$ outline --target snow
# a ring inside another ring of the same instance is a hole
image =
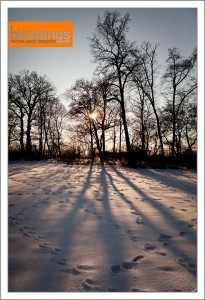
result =
[[[188,292],[192,293],[197,291],[197,176],[196,172],[184,170],[131,169],[114,166],[80,165],[71,165],[55,161],[43,162],[26,162],[22,161],[9,163],[8,195],[9,229],[8,235],[9,241],[8,257],[9,261],[8,292],[80,292],[80,297],[84,297],[86,293],[105,293],[114,294],[120,292],[126,292],[135,296],[145,292],[175,292],[175,299],[177,293]]]

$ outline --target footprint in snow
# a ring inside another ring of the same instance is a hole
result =
[[[140,261],[140,260],[144,258],[144,256],[142,255],[138,255],[136,256],[131,260],[134,262]]]
[[[111,265],[111,270],[113,273],[117,273],[121,272],[121,269],[120,265],[113,265],[112,267]]]
[[[50,203],[51,202],[47,200],[43,200],[39,202],[41,203],[40,204],[46,205]]]
[[[65,258],[60,259],[58,262],[60,265],[66,265],[68,263],[66,261],[68,260]]]
[[[135,211],[135,210],[131,210],[131,214],[138,215],[140,214]]]
[[[155,249],[156,247],[154,245],[147,243],[145,243],[143,249],[145,251],[151,251]]]
[[[137,241],[138,240],[138,236],[134,235],[133,235],[129,237],[132,241]]]
[[[158,240],[164,242],[162,241],[167,241],[173,237],[169,235],[163,235],[163,234],[159,236],[158,239]]]
[[[57,248],[53,248],[52,251],[53,254],[59,254],[61,251],[61,249]]]
[[[19,222],[14,220],[9,220],[9,224],[12,225],[16,226],[19,225]]]
[[[138,217],[137,217],[135,221],[137,224],[145,224],[145,222],[142,218]]]
[[[122,228],[121,227],[120,225],[116,224],[113,226],[116,227],[118,229]]]
[[[164,252],[159,251],[155,252],[155,253],[162,256],[166,256],[167,254]]]
[[[182,231],[180,232],[179,233],[180,236],[184,236],[187,235],[187,232]]]
[[[195,262],[189,259],[188,259],[186,255],[183,256],[178,259],[177,260],[178,263],[184,267],[190,272],[195,275],[196,275],[197,271],[197,266]]]
[[[113,288],[114,287],[109,287],[108,290],[108,292],[117,292],[117,289]]]
[[[132,268],[138,264],[136,263],[145,257],[142,255],[137,255],[139,256],[135,256],[131,261],[127,261],[123,262],[120,264],[116,265],[112,265],[111,268],[112,273],[114,273],[114,274],[122,272],[128,270],[132,269]]]
[[[73,267],[72,272],[73,275],[77,275],[81,274],[81,272],[77,267]]]
[[[166,272],[174,271],[174,268],[170,266],[160,266],[159,269]]]
[[[132,269],[133,265],[133,262],[123,262],[121,265],[124,270],[127,270]]]
[[[43,248],[47,248],[47,244],[43,243],[39,243],[39,247]]]
[[[91,290],[95,290],[96,288],[95,284],[97,283],[93,280],[89,278],[87,278],[82,284],[84,289],[90,291]]]

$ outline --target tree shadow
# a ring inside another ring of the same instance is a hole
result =
[[[82,208],[82,204],[86,204],[89,199],[85,195],[86,191],[90,188],[90,181],[92,174],[93,170],[93,166],[91,163],[83,187],[76,198],[73,203],[74,204],[72,208],[59,223],[55,224],[54,223],[54,228],[50,228],[51,231],[56,229],[55,227],[61,228],[62,232],[58,239],[58,243],[63,246],[58,254],[58,258],[54,256],[54,262],[47,261],[42,268],[41,272],[39,271],[40,276],[37,281],[33,284],[32,291],[45,292],[51,292],[56,291],[56,285],[57,275],[59,275],[58,282],[58,286],[57,291],[61,292],[66,290],[64,283],[63,277],[74,275],[77,273],[69,258],[72,250],[71,248],[76,229],[84,225],[85,218],[77,218],[78,211]],[[52,269],[51,264],[59,264],[61,274],[56,274],[56,266]],[[59,280],[60,277],[63,280]],[[81,202],[83,198],[83,203]],[[68,222],[70,226],[68,227]]]
[[[163,171],[158,169],[154,170],[155,169],[140,170],[140,169],[136,171],[136,172],[148,177],[154,180],[156,180],[171,188],[177,189],[190,194],[195,195],[196,195],[197,191],[197,187],[196,184],[188,182],[184,177],[184,179],[174,178],[173,175],[170,175],[170,170],[163,170]],[[179,172],[177,170],[173,170],[177,173]]]
[[[179,230],[181,222],[181,219],[177,218],[176,214],[172,213],[170,209],[165,207],[165,206],[158,205],[158,204],[155,199],[151,197],[134,184],[114,166],[111,166],[111,168],[119,178],[123,179],[127,185],[131,187],[139,195],[151,206],[158,210],[159,215],[162,215],[166,220],[166,224],[167,224],[172,228],[177,231]],[[145,221],[146,225],[150,227],[150,230],[156,233],[157,231],[159,240],[161,236],[166,235],[166,234],[163,229],[164,228],[157,227],[146,215],[146,211],[145,213],[141,210],[138,209],[136,205],[132,202],[132,203],[123,195],[120,192],[115,185],[111,175],[107,172],[107,175],[114,188],[122,200],[128,204],[133,209],[139,214],[140,214]],[[191,229],[187,228],[186,229],[187,233],[186,238],[192,244],[195,246],[197,245],[197,239],[196,235]],[[183,255],[183,251],[178,247],[175,245],[176,246],[172,246],[172,251],[175,255],[180,256],[178,255]],[[155,177],[152,178],[155,180]],[[139,173],[141,174],[140,170]]]
[[[119,264],[123,261],[124,253],[124,247],[119,235],[119,230],[116,225],[116,221],[111,211],[110,202],[110,197],[107,183],[105,167],[101,168],[99,173],[95,174],[95,184],[99,184],[102,189],[94,194],[94,195],[98,201],[89,199],[91,198],[85,193],[89,191],[91,183],[91,178],[93,174],[93,167],[91,164],[82,189],[74,200],[75,204],[71,210],[64,217],[61,221],[56,224],[54,224],[50,231],[55,230],[55,227],[63,229],[59,237],[58,243],[63,246],[60,253],[54,262],[47,261],[39,272],[41,275],[33,286],[33,291],[40,291],[47,292],[56,291],[56,286],[55,281],[58,280],[58,286],[57,291],[65,291],[64,282],[72,276],[73,280],[75,276],[81,277],[81,268],[84,268],[83,261],[83,245],[81,240],[77,246],[75,239],[77,234],[81,234],[86,232],[90,236],[96,232],[97,240],[90,247],[95,253],[95,244],[98,248],[98,242],[102,247],[101,251],[105,257],[103,260],[104,266],[95,263],[93,268],[98,269],[99,278],[109,278],[108,282],[107,291],[112,288],[118,286],[119,291],[124,292],[129,289],[126,272],[121,272],[120,276],[116,276],[116,273],[112,271],[112,265]],[[96,218],[94,231],[87,232],[86,226],[90,224],[92,221],[86,213],[79,217],[79,211],[83,209],[82,206],[87,207],[92,203],[92,208],[96,211],[96,215],[89,216],[92,218]],[[73,251],[79,251],[76,247],[81,247],[82,254],[77,261],[73,262]],[[60,277],[58,278],[59,274],[55,273],[56,267],[52,269],[52,263],[60,263]],[[106,291],[101,289],[101,282],[98,282],[98,285],[90,290],[92,291]],[[113,247],[112,239],[114,238],[118,243]],[[90,261],[91,265],[86,265],[85,268],[92,268],[92,261]],[[90,291],[86,287],[83,292]],[[116,250],[118,259],[116,261]],[[83,281],[82,282],[82,289],[84,288]],[[110,230],[110,226],[113,226],[112,230]],[[112,236],[113,232],[115,232],[115,236]],[[59,278],[63,278],[62,282]]]
[[[112,201],[121,200],[133,211],[140,215],[143,219],[149,231],[153,233],[153,236],[157,243],[164,237],[166,237],[166,230],[150,218],[144,210],[138,207],[137,202],[130,201],[128,197],[119,190],[119,183],[115,179],[120,179],[130,188],[146,202],[146,204],[158,211],[158,214],[166,219],[166,225],[178,232],[181,220],[167,207],[159,205],[156,199],[141,189],[135,184],[120,170],[113,166],[99,168],[97,173],[94,172],[92,164],[86,172],[86,176],[84,180],[83,186],[73,200],[73,205],[64,215],[64,217],[56,222],[50,222],[51,225],[50,232],[54,231],[56,227],[62,229],[57,239],[58,244],[61,245],[60,252],[54,255],[50,254],[51,260],[47,258],[39,271],[40,276],[33,281],[31,291],[45,292],[60,291],[66,291],[65,281],[70,279],[81,278],[81,269],[84,256],[83,251],[84,251],[82,241],[76,243],[76,235],[85,233],[91,236],[95,233],[97,239],[91,248],[95,257],[95,246],[99,242],[102,247],[101,251],[105,257],[103,266],[95,265],[100,278],[105,278],[108,289],[113,287],[120,286],[120,290],[112,290],[115,291],[128,291],[130,287],[129,277],[129,273],[124,270],[118,277],[118,271],[126,255],[126,241],[127,235],[123,239],[117,224],[117,219],[113,213],[112,208]],[[175,257],[183,256],[184,252],[179,245],[173,244],[170,250]],[[92,177],[99,186],[94,199],[90,197],[89,191],[91,187]],[[188,233],[185,238],[193,245],[196,246],[196,236],[192,230],[187,228]],[[75,261],[73,261],[73,253],[78,247],[82,247],[82,255]],[[96,214],[91,216],[91,212],[80,214],[80,211],[86,207],[90,207],[91,205]],[[152,173],[149,178],[149,172],[145,173],[137,169],[137,173],[156,181],[156,177]],[[117,198],[112,199],[110,192],[109,184],[117,194]],[[91,291],[102,291],[95,286]],[[96,217],[94,224],[95,228],[92,227],[92,219]],[[164,178],[164,182],[168,185],[168,180]],[[84,289],[82,284],[82,291],[90,291]],[[116,245],[112,244],[114,238]],[[124,226],[127,224],[125,220]],[[92,256],[90,261],[92,264]],[[58,269],[55,265],[58,264]]]

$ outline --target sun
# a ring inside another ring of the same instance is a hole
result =
[[[97,112],[93,111],[95,112],[90,113],[89,115],[90,119],[94,120],[95,121],[96,121],[98,113],[97,115]]]

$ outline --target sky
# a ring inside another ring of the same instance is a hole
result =
[[[8,71],[16,75],[20,70],[27,69],[31,71],[37,71],[40,76],[46,74],[56,87],[58,95],[62,95],[66,90],[73,86],[76,80],[80,78],[91,79],[96,66],[92,61],[93,58],[90,53],[89,43],[88,39],[95,32],[98,15],[103,16],[106,8],[8,8],[8,21],[73,21],[73,31],[74,44],[72,48],[9,48],[8,53]],[[144,41],[149,41],[152,43],[159,43],[158,55],[157,59],[160,65],[164,66],[168,53],[168,48],[176,47],[181,50],[182,55],[189,56],[193,50],[197,45],[197,8],[113,8],[124,15],[127,11],[130,15],[131,21],[129,26],[130,30],[127,36],[130,41],[136,41],[138,46]]]

